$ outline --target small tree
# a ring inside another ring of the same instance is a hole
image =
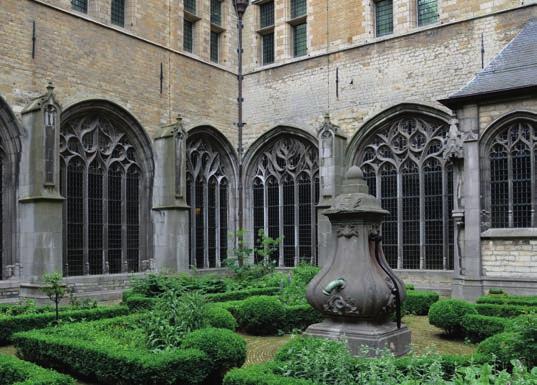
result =
[[[244,265],[245,260],[248,260],[253,251],[252,249],[247,246],[245,238],[246,230],[244,229],[240,229],[235,232],[234,236],[236,240],[236,248],[234,249],[234,253],[238,266],[241,267]]]
[[[63,276],[59,273],[56,272],[52,273],[43,275],[43,281],[45,285],[43,288],[43,290],[50,300],[55,303],[56,321],[57,323],[59,320],[59,305],[66,293],[66,287],[63,283]]]
[[[278,250],[280,244],[283,240],[283,237],[279,237],[275,239],[272,238],[265,233],[263,229],[258,230],[258,246],[255,250],[255,254],[260,257],[260,262],[265,265],[268,265],[272,263],[271,258],[274,253]]]

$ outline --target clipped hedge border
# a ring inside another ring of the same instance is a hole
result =
[[[30,314],[8,317],[0,317],[0,346],[11,343],[12,336],[16,333],[34,329],[39,329],[47,327],[56,320],[55,312],[48,312],[50,313]],[[90,309],[74,310],[69,310],[61,311],[59,315],[61,320],[70,321],[96,320],[115,317],[129,314],[129,310],[127,307],[118,305],[119,306],[99,307]]]
[[[307,380],[299,379],[277,375],[273,373],[269,365],[265,364],[255,365],[239,369],[234,369],[228,372],[223,381],[223,385],[314,385],[313,382]]]
[[[537,314],[537,307],[514,305],[485,304],[476,304],[475,307],[478,313],[482,315],[488,316],[499,317],[511,318],[526,314]]]
[[[500,317],[486,316],[479,314],[468,314],[463,317],[462,322],[462,327],[463,327],[465,336],[474,342],[479,342],[487,338],[504,331],[511,326],[513,320]]]
[[[419,290],[411,289],[406,291],[406,298],[402,305],[402,314],[427,315],[432,304],[433,304],[439,300],[439,295],[437,292],[425,290]]]
[[[0,355],[0,377],[2,385],[75,385],[74,379],[70,377],[51,370],[45,369],[29,362],[24,361],[12,356]]]
[[[529,307],[533,306],[537,306],[537,296],[505,296],[494,295],[490,296],[485,296],[479,297],[476,301],[476,303],[481,304],[487,304],[508,305],[529,306]]]

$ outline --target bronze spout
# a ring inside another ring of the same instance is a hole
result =
[[[330,282],[323,290],[323,294],[327,296],[331,295],[334,290],[338,291],[342,290],[345,286],[345,281],[343,278],[339,278],[335,280]]]

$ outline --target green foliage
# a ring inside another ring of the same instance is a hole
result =
[[[519,362],[515,360],[513,363],[513,368],[511,372],[505,370],[501,371],[497,371],[491,364],[485,364],[480,367],[474,366],[461,369],[457,374],[452,384],[457,385],[533,385],[537,383],[537,368],[534,368],[531,372]]]
[[[292,270],[292,279],[297,282],[301,283],[307,286],[311,280],[320,272],[320,268],[314,265],[307,263],[302,262]]]
[[[206,308],[206,320],[209,325],[215,328],[227,329],[231,330],[235,330],[238,326],[237,322],[231,313],[227,310],[218,304],[209,304]]]
[[[257,243],[258,247],[255,250],[255,254],[259,257],[260,261],[257,263],[268,264],[273,267],[275,266],[275,262],[271,260],[274,253],[278,250],[280,244],[283,240],[283,237],[279,237],[275,239],[272,238],[265,233],[263,229],[259,229],[257,236],[258,236]]]
[[[9,344],[14,333],[35,329],[45,328],[56,321],[56,313],[49,311],[42,313],[38,313],[24,314],[16,316],[0,316],[0,345]],[[96,320],[106,318],[110,318],[128,314],[128,308],[121,306],[114,306],[104,307],[105,306],[91,309],[73,310],[63,310],[59,312],[60,322],[74,322],[84,320]]]
[[[463,317],[468,314],[477,314],[474,305],[462,300],[450,299],[448,300],[442,300],[435,303],[430,307],[428,316],[429,318],[429,323],[444,330],[446,334],[453,336],[462,336],[464,331],[462,324]]]
[[[33,314],[38,314],[53,311],[53,307],[49,306],[37,306],[34,300],[27,299],[29,300],[22,300],[15,304],[0,304],[0,317],[4,316],[11,317],[26,314],[26,315]]]
[[[413,284],[407,283],[409,284],[405,284],[405,288],[408,292],[409,291],[415,290],[415,285]]]
[[[402,314],[427,315],[432,304],[436,303],[439,299],[439,294],[433,291],[407,289],[405,301],[402,304]]]
[[[478,352],[486,356],[491,360],[495,360],[500,366],[506,368],[510,366],[511,361],[519,357],[516,347],[520,344],[520,334],[513,332],[503,332],[490,337],[481,342],[478,347]]]
[[[130,311],[134,312],[139,311],[148,310],[153,308],[157,300],[157,297],[147,297],[140,294],[132,293],[123,299],[123,303],[128,307]]]
[[[275,297],[263,296],[251,297],[243,301],[238,308],[235,315],[241,328],[247,332],[254,335],[270,335],[275,334],[284,322],[286,314],[284,305]]]
[[[207,322],[206,317],[206,302],[203,296],[197,293],[188,293],[184,294],[171,290],[162,295],[157,301],[153,310],[149,312],[142,323],[145,331],[148,348],[155,350],[168,350],[180,347],[184,337],[191,332],[206,326]]]
[[[226,292],[224,293],[212,294],[208,294],[204,297],[209,301],[212,302],[219,302],[239,300],[245,299],[252,296],[267,295],[274,295],[278,293],[280,288],[275,286],[271,286],[273,287],[256,288],[240,290]]]
[[[483,315],[501,317],[511,318],[527,314],[537,314],[537,307],[529,306],[512,305],[482,304],[475,304],[475,308],[479,314]]]
[[[517,318],[513,321],[512,331],[519,334],[521,343],[515,347],[519,355],[517,358],[521,359],[524,363],[530,367],[537,366],[537,315],[525,315]]]
[[[304,379],[312,381],[313,383],[331,385],[355,385],[354,366],[354,361],[348,350],[347,345],[343,342],[317,338],[302,338],[298,337],[293,339],[280,350],[275,358],[276,364],[274,370],[275,373],[286,377],[291,377]]]
[[[285,306],[285,312],[284,323],[278,328],[285,332],[293,332],[297,330],[304,330],[312,324],[321,322],[323,320],[323,316],[316,309],[307,304],[303,305]]]
[[[187,292],[196,291],[202,294],[218,293],[222,293],[236,288],[236,284],[229,278],[213,275],[207,275],[193,276],[184,273],[175,275],[150,274],[142,278],[137,278],[132,281],[132,289],[125,294],[123,299],[133,294],[139,294],[148,297],[156,297],[168,291],[172,290],[178,292]]]
[[[61,274],[57,272],[52,273],[43,275],[43,282],[45,286],[42,289],[43,291],[55,305],[56,322],[59,320],[59,305],[61,301],[65,295],[66,291],[66,287],[63,282],[63,278]]]
[[[23,361],[15,357],[4,355],[0,355],[0,377],[2,385],[75,385],[75,381],[70,377],[58,373],[51,370],[48,370],[31,363]]]
[[[228,370],[234,367],[239,367],[243,365],[246,359],[246,343],[243,338],[229,330],[225,329],[211,328],[205,328],[193,332],[186,336],[182,343],[182,349],[197,349],[207,354],[211,363],[211,378],[216,382],[220,382]]]
[[[226,259],[226,265],[236,273],[240,273],[240,269],[241,269],[252,254],[253,249],[248,247],[247,242],[245,239],[246,231],[245,229],[238,229],[234,234],[233,233],[236,247],[233,250],[233,252],[235,259]]]
[[[227,373],[224,379],[223,385],[315,385],[310,381],[281,376],[273,373],[269,365],[263,364],[265,365],[256,365],[238,369],[233,369]]]
[[[537,306],[537,296],[523,296],[491,295],[483,296],[478,298],[476,302],[479,304],[488,304],[507,305],[530,306],[528,307]]]
[[[474,342],[479,342],[489,337],[502,332],[511,326],[511,320],[499,317],[484,316],[479,314],[466,314],[462,320],[462,324],[464,331],[464,335]]]
[[[287,305],[303,305],[307,304],[306,293],[307,286],[314,277],[320,271],[318,267],[303,263],[293,269],[293,270],[282,290],[279,296],[281,301]]]
[[[490,288],[489,290],[489,294],[494,295],[498,295],[507,294],[502,290],[504,289],[496,288]]]

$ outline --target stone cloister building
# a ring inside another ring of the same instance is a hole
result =
[[[274,260],[280,268],[290,268],[302,261],[323,264],[336,238],[323,212],[339,192],[344,172],[352,165],[360,165],[371,191],[390,212],[381,230],[388,262],[410,283],[471,299],[494,286],[518,293],[537,293],[537,1],[521,0],[253,0],[244,17],[244,155],[239,159],[237,132],[237,21],[231,0],[0,0],[0,244],[0,302],[38,295],[41,276],[59,270],[81,295],[115,297],[132,276],[149,271],[220,271],[233,252],[241,209],[248,242],[252,246],[259,230],[283,239]]]

